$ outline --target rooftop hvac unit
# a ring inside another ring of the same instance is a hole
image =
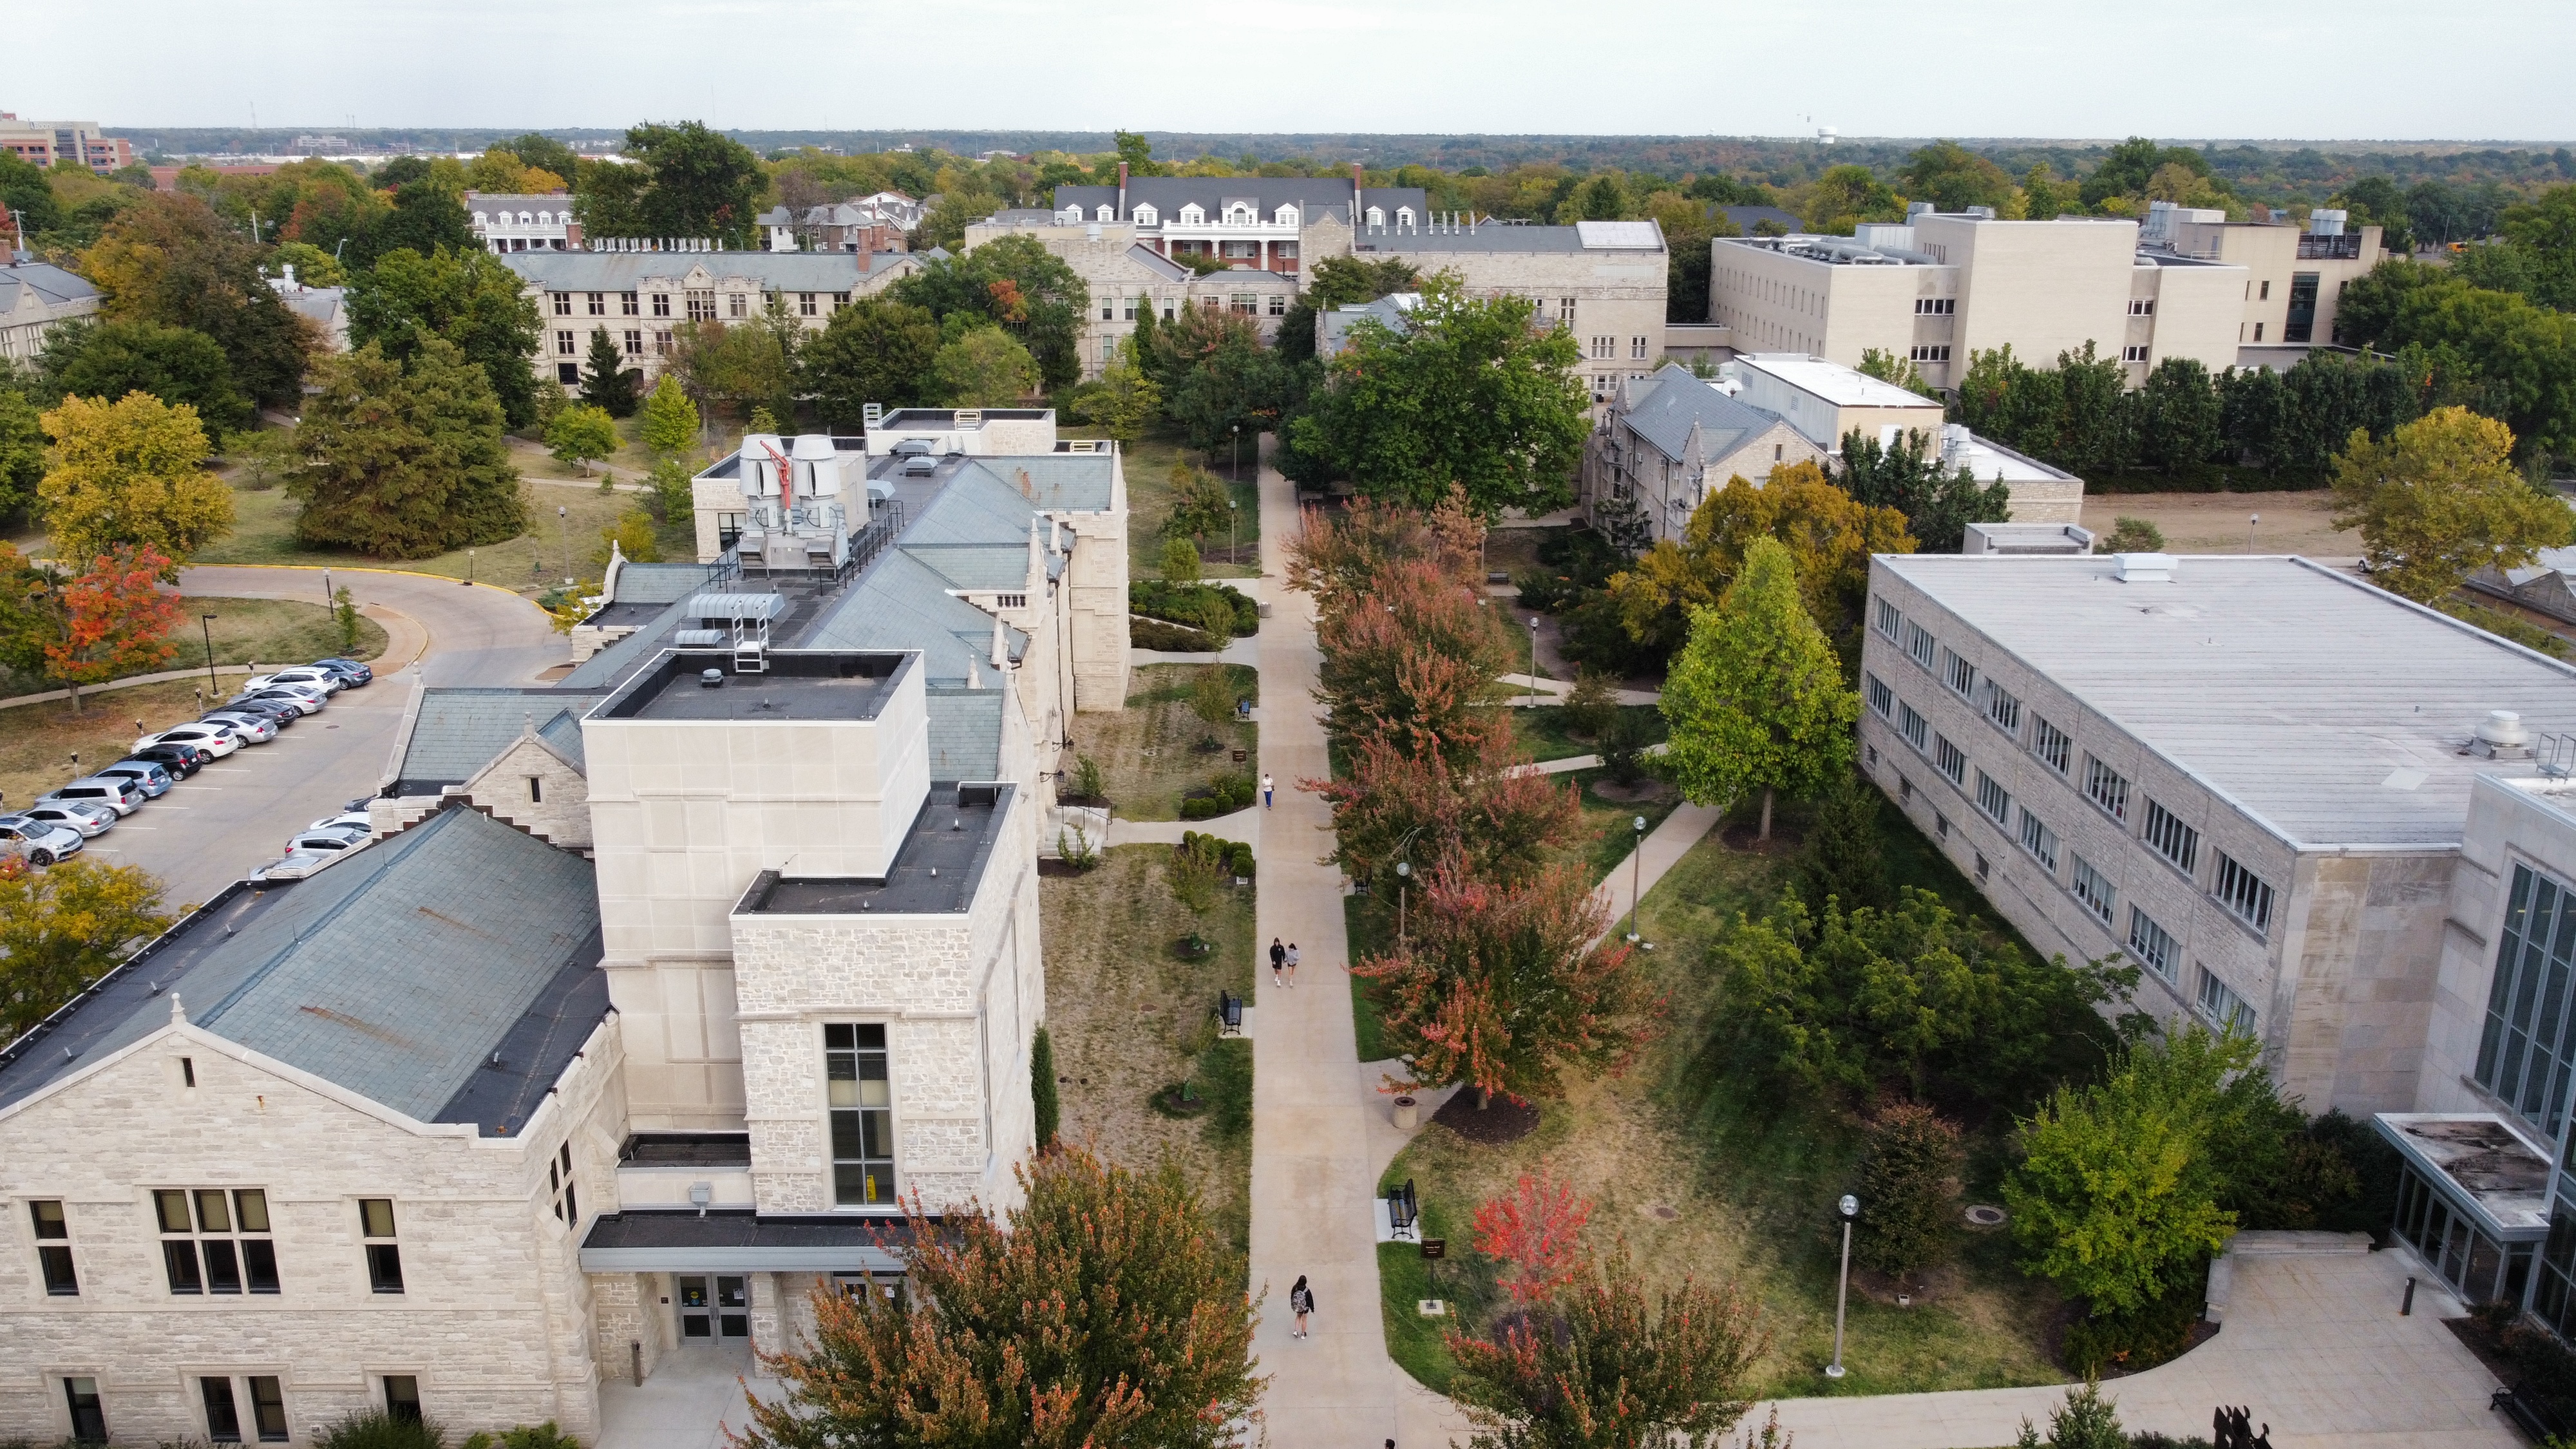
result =
[[[2317,209],[2310,213],[2309,233],[2318,236],[2339,236],[2344,234],[2348,220],[2348,212],[2343,209]]]

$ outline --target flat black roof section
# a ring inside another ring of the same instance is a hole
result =
[[[641,1132],[631,1135],[621,1149],[619,1165],[642,1168],[671,1167],[749,1168],[751,1158],[748,1132]]]
[[[1015,787],[1007,783],[935,782],[884,878],[847,877],[805,878],[765,870],[757,877],[736,909],[737,914],[823,915],[894,914],[961,914],[969,909],[989,859]]]
[[[909,655],[893,652],[771,650],[767,655],[767,672],[735,674],[732,650],[674,650],[641,671],[595,711],[591,718],[709,721],[867,721],[876,719]],[[711,687],[701,681],[705,671],[713,669],[721,682]]]

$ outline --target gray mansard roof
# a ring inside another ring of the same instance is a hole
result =
[[[2311,561],[2281,556],[2182,556],[2167,583],[2121,583],[2112,557],[1881,555],[1873,563],[1964,620],[1985,642],[1935,637],[1981,668],[1988,646],[2005,652],[2295,845],[2440,846],[2460,841],[2473,777],[2500,767],[2461,750],[2490,710],[2515,710],[2532,733],[2565,731],[2576,718],[2576,670]],[[2086,719],[2058,723],[2084,748]]]
[[[167,1025],[177,999],[195,1026],[419,1121],[472,1124],[487,1137],[517,1130],[531,1116],[607,1008],[593,867],[586,861],[460,805],[454,805],[302,882],[262,887],[236,885],[159,939],[28,1038],[0,1068],[1,1107]]]
[[[21,303],[23,291],[32,292],[41,305],[58,306],[99,299],[101,294],[89,281],[73,272],[50,263],[27,261],[0,265],[0,317],[14,311]]]
[[[1366,227],[1353,244],[1357,251],[1416,253],[1518,253],[1647,252],[1662,256],[1667,247],[1658,223],[1652,222],[1586,222],[1563,226],[1516,225],[1488,221],[1454,230],[1441,227],[1427,230]]]
[[[1703,461],[1714,461],[1728,456],[1747,439],[1784,421],[1777,414],[1745,404],[1719,391],[1678,364],[1667,364],[1644,383],[1628,383],[1629,408],[1620,419],[1638,436],[1677,462],[1685,457],[1692,427],[1698,426],[1702,440],[1700,455]]]
[[[1283,203],[1297,206],[1301,221],[1328,214],[1349,225],[1352,217],[1353,184],[1347,176],[1326,178],[1224,177],[1131,177],[1126,191],[1129,213],[1139,204],[1153,205],[1163,220],[1175,219],[1182,207],[1195,202],[1213,218],[1231,201],[1251,201],[1267,218]],[[1053,194],[1056,208],[1080,204],[1088,217],[1101,205],[1118,205],[1118,187],[1114,185],[1058,186]],[[1377,205],[1390,211],[1409,205],[1420,216],[1428,209],[1423,188],[1366,188],[1360,206]]]

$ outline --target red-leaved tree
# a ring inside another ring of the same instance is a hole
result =
[[[1523,1306],[1534,1304],[1573,1282],[1589,1262],[1580,1240],[1594,1205],[1577,1194],[1570,1181],[1552,1176],[1543,1163],[1537,1173],[1522,1175],[1511,1193],[1490,1199],[1477,1209],[1472,1219],[1473,1243],[1476,1252],[1508,1267],[1502,1285],[1512,1299]]]
[[[1399,563],[1426,562],[1465,585],[1478,585],[1484,526],[1467,504],[1463,490],[1454,487],[1448,500],[1428,513],[1407,505],[1360,498],[1338,514],[1310,506],[1303,513],[1301,532],[1286,545],[1289,587],[1314,596],[1320,615],[1331,615],[1355,606],[1373,592],[1381,576]]]
[[[1350,606],[1324,612],[1316,629],[1323,656],[1314,697],[1329,708],[1328,729],[1351,745],[1374,739],[1413,754],[1439,753],[1459,766],[1482,757],[1490,737],[1509,738],[1510,724],[1503,710],[1478,701],[1511,664],[1510,639],[1492,601],[1428,560],[1392,564],[1378,576],[1373,591]]]
[[[1564,1069],[1618,1073],[1650,1034],[1661,1004],[1643,978],[1642,964],[1627,944],[1592,944],[1606,929],[1607,911],[1575,869],[1556,865],[1510,883],[1477,878],[1461,856],[1452,854],[1422,877],[1406,948],[1364,959],[1352,973],[1387,983],[1384,1029],[1396,1052],[1411,1057],[1414,1079],[1422,1084],[1462,1083],[1480,1093],[1480,1106],[1499,1093],[1517,1102],[1556,1094]]]
[[[46,673],[68,685],[74,714],[81,710],[80,687],[150,670],[168,661],[176,651],[168,637],[183,613],[177,596],[160,593],[155,585],[172,560],[149,546],[120,545],[95,559],[90,570],[61,587],[61,640],[45,645]]]
[[[1400,854],[1425,862],[1460,853],[1476,876],[1518,880],[1540,867],[1549,849],[1570,844],[1582,817],[1573,787],[1551,776],[1516,769],[1522,762],[1508,739],[1495,731],[1476,735],[1474,756],[1456,765],[1442,752],[1406,750],[1383,738],[1360,739],[1351,749],[1347,774],[1341,779],[1301,781],[1301,787],[1322,795],[1332,806],[1336,844],[1330,859],[1355,880],[1382,879]]]

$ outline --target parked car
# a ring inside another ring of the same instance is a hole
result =
[[[218,710],[208,712],[200,721],[230,730],[245,744],[264,744],[273,740],[281,730],[283,724],[274,717],[250,710]]]
[[[315,820],[307,827],[307,831],[345,830],[350,829],[372,832],[371,816],[366,809],[346,811]]]
[[[371,667],[364,662],[334,657],[316,661],[312,667],[332,670],[342,675],[352,687],[364,687],[372,682],[373,674]]]
[[[157,798],[174,788],[176,779],[172,771],[153,761],[129,758],[120,760],[97,771],[97,775],[131,778],[141,785],[149,798]]]
[[[247,681],[244,689],[254,691],[282,684],[301,684],[321,687],[328,693],[336,693],[347,686],[347,681],[336,671],[318,666],[299,666],[281,670],[269,675],[251,677]]]
[[[322,698],[283,688],[254,691],[235,696],[224,705],[228,708],[247,707],[275,712],[289,719],[320,712],[325,702]]]
[[[242,695],[269,698],[289,697],[313,700],[317,705],[326,704],[337,686],[326,683],[264,679],[259,679],[245,685]]]
[[[0,859],[22,859],[42,868],[79,852],[85,847],[85,839],[76,831],[16,815],[0,816]]]
[[[302,879],[345,858],[350,852],[298,852],[289,853],[280,859],[252,871],[249,878],[256,882],[288,881]]]
[[[118,816],[128,815],[140,808],[149,798],[140,785],[130,779],[99,776],[91,776],[77,779],[40,796],[36,804],[48,804],[66,802],[90,803],[112,808]]]
[[[213,758],[227,757],[242,747],[244,739],[230,728],[220,723],[198,722],[139,737],[134,747],[137,753],[167,744],[186,745]]]
[[[365,826],[354,827],[311,828],[290,838],[285,848],[289,854],[304,851],[337,853],[359,847],[369,843],[370,835]]]
[[[171,772],[175,778],[186,779],[212,759],[210,752],[195,745],[169,741],[133,751],[126,760],[156,764]]]
[[[120,817],[116,811],[108,806],[82,801],[41,801],[21,813],[28,819],[75,830],[85,838],[93,838],[111,829]]]

